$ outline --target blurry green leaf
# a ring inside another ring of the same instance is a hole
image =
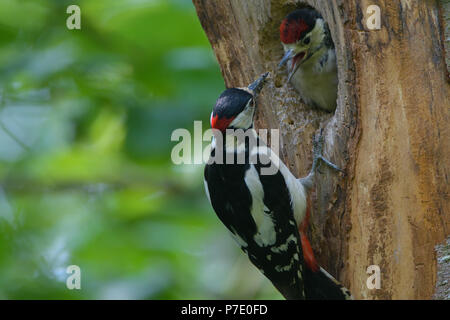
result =
[[[170,159],[172,130],[179,128],[193,129],[193,120],[201,120],[208,128],[211,109],[224,86],[219,67],[190,0],[3,0],[0,6],[0,158],[0,299],[190,299],[251,297],[280,298],[273,288],[246,259],[241,262],[242,254],[214,213],[204,193],[202,166],[174,166]],[[82,290],[67,290],[65,283],[67,265],[79,265],[82,272]],[[81,30],[67,30],[66,25],[66,6],[76,3],[82,8]]]

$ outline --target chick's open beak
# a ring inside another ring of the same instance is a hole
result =
[[[278,70],[279,69],[291,59],[295,56],[295,53],[293,49],[287,50],[280,62],[278,66]]]
[[[289,73],[288,75],[288,79],[287,81],[289,82],[302,63],[307,60],[310,56],[307,51],[302,51],[304,52],[296,53],[293,49],[289,49],[285,54],[280,62],[278,66],[278,70],[279,69],[290,60],[293,59],[292,65],[288,68]]]

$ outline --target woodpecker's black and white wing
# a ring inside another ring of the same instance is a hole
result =
[[[287,299],[305,299],[304,284],[302,277],[304,267],[303,256],[297,226],[296,218],[303,219],[306,201],[303,188],[281,161],[275,174],[266,175],[262,173],[262,169],[270,167],[271,163],[265,165],[258,161],[254,163],[247,162],[243,164],[210,164],[205,166],[205,188],[215,212],[219,218],[230,231],[250,260],[274,285]],[[253,150],[246,149],[246,159],[248,160]]]

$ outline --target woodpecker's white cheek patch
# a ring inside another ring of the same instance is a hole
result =
[[[255,111],[253,99],[250,99],[249,101],[242,112],[231,122],[230,126],[235,128],[238,129],[247,129],[251,127],[253,123],[253,119],[254,111]]]
[[[253,165],[250,165],[250,168],[246,171],[245,178],[245,182],[252,196],[252,201],[251,214],[257,227],[257,232],[254,236],[254,239],[257,244],[262,247],[266,247],[275,244],[276,240],[276,232],[274,223],[270,215],[269,210],[264,204],[263,200],[264,198],[264,193],[263,186],[259,178],[257,171]]]

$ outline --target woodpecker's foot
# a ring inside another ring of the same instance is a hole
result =
[[[323,129],[321,129],[320,133],[316,136],[313,142],[313,165],[312,172],[317,169],[320,160],[330,167],[337,171],[344,172],[344,171],[334,164],[325,158],[323,156],[323,144],[324,140],[323,135]]]
[[[330,161],[323,157],[322,152],[323,154],[323,128],[313,141],[313,162],[311,170],[308,176],[299,179],[299,182],[308,190],[312,189],[314,182],[315,177],[315,173],[319,165],[319,160],[320,160],[330,167],[337,171],[344,172],[344,171],[334,164],[330,162]]]

